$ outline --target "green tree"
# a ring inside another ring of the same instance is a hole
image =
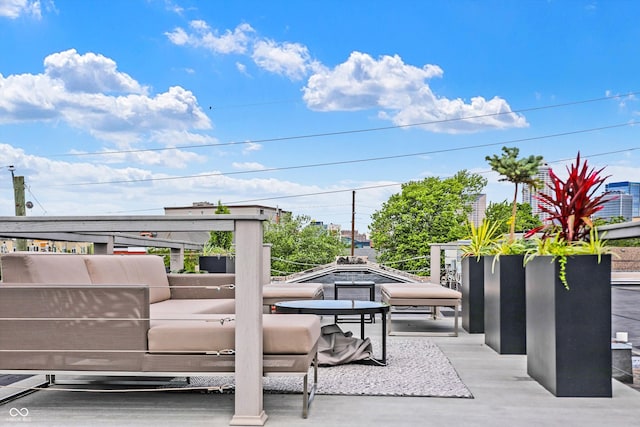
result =
[[[466,235],[467,230],[465,225],[473,202],[486,184],[486,179],[477,174],[472,174],[464,170],[452,177],[444,179],[430,177],[420,181],[413,181],[403,184],[401,192],[393,195],[383,205],[381,209],[372,215],[372,222],[369,227],[373,244],[379,254],[378,258],[381,263],[385,263],[393,267],[424,275],[428,275],[430,250],[429,243],[440,243],[458,240]]]
[[[606,218],[608,219],[602,218],[594,218],[592,221],[594,227],[599,227],[604,225],[613,224],[617,224],[627,222],[624,216],[614,216],[616,217]]]
[[[512,242],[515,238],[515,226],[517,210],[517,204],[518,188],[519,184],[529,185],[538,188],[540,184],[535,177],[542,163],[543,157],[531,155],[529,157],[518,159],[519,149],[515,147],[502,147],[503,154],[499,157],[496,155],[484,157],[493,170],[503,176],[499,181],[508,181],[515,184],[514,195],[512,205],[512,211],[510,219],[510,234],[509,241]]]
[[[510,203],[506,200],[499,203],[490,203],[485,212],[485,216],[489,222],[500,223],[498,227],[499,233],[505,234],[510,232],[510,228],[509,221],[512,213]],[[538,227],[543,224],[537,216],[533,215],[531,205],[527,203],[517,203],[515,226],[515,230],[521,232],[528,231],[534,228]]]
[[[308,269],[318,265],[334,262],[335,257],[346,253],[346,245],[340,240],[339,235],[330,233],[322,226],[312,224],[309,216],[294,216],[289,213],[282,216],[278,222],[266,222],[263,241],[272,245],[271,252],[271,264],[272,272],[284,275]]]
[[[210,231],[209,239],[205,244],[203,248],[203,255],[213,255],[217,254],[222,255],[226,255],[230,254],[233,241],[233,231]],[[230,214],[230,209],[226,206],[222,205],[219,200],[214,214]]]

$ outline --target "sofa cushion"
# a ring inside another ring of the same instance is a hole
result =
[[[219,320],[234,317],[221,315],[192,315],[190,320],[153,320],[148,333],[148,339],[149,353],[173,353],[177,352],[194,353],[203,353],[231,349],[235,349],[235,321],[221,321]],[[320,321],[318,316],[314,315],[292,314],[264,314],[263,319],[263,354],[307,354],[313,349],[320,335]]]
[[[225,313],[230,314],[235,313],[235,299],[171,299],[155,303],[150,305],[150,319],[175,318],[181,318],[180,315],[184,316],[188,316],[192,314],[212,314]]]
[[[85,257],[85,261],[89,275],[93,284],[117,284],[128,285],[143,284],[149,286],[150,303],[155,303],[169,299],[171,295],[169,285],[163,260],[161,257],[153,255],[95,255]]]
[[[263,285],[263,304],[268,305],[272,305],[278,302],[296,300],[323,299],[324,293],[322,284],[314,283],[306,283],[276,284],[275,283]]]
[[[71,254],[47,253],[17,253],[4,254],[1,258],[2,270],[2,281],[6,283],[43,284],[90,284],[91,280],[84,262],[84,257],[79,255]]]
[[[451,300],[453,301],[461,299],[462,295],[460,292],[436,284],[428,283],[394,283],[392,284],[381,284],[381,290],[384,300],[393,305],[397,303],[401,303],[401,300]]]

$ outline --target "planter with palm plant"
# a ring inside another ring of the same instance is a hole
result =
[[[539,186],[536,176],[543,160],[541,156],[529,156],[518,159],[519,149],[503,147],[501,156],[487,156],[486,159],[494,171],[503,176],[499,180],[513,183],[515,187],[509,224],[509,234],[492,248],[492,255],[485,258],[484,263],[485,343],[500,354],[526,354],[526,319],[524,255],[527,247],[527,240],[516,239],[515,235],[517,212],[517,198],[520,185]]]

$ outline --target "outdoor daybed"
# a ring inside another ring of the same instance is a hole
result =
[[[454,309],[454,331],[445,335],[458,336],[459,312],[462,295],[460,292],[442,286],[438,284],[426,283],[386,283],[380,285],[382,301],[391,306],[388,316],[388,335],[441,335],[441,333],[431,332],[403,332],[393,331],[391,317],[395,307],[431,307],[430,313],[434,320],[437,315],[437,307],[450,307]]]
[[[41,374],[185,376],[206,375],[234,372],[235,334],[233,286],[229,286],[229,276],[215,274],[167,275],[161,257],[149,255],[89,255],[12,253],[1,256],[2,280],[0,287],[0,372]],[[306,392],[309,367],[316,364],[317,343],[320,335],[320,321],[316,315],[289,315],[263,314],[263,374],[301,375]],[[307,414],[309,395],[303,392],[303,417]],[[312,398],[317,377],[314,373],[314,385],[309,392]]]

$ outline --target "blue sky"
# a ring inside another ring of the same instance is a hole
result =
[[[499,153],[502,145],[519,147],[522,155],[542,155],[559,174],[578,151],[615,180],[640,181],[638,127],[640,81],[640,3],[632,1],[324,1],[320,2],[266,1],[126,0],[96,1],[50,0],[0,0],[0,174],[0,215],[13,215],[13,193],[8,165],[15,165],[17,175],[25,176],[27,198],[35,204],[27,215],[163,214],[163,207],[186,206],[199,201],[269,205],[350,228],[352,191],[356,190],[356,228],[365,232],[371,216],[405,182],[431,176],[448,177],[462,169],[483,174],[490,181],[485,190],[490,202],[510,199],[513,187],[490,172],[484,156]]]

